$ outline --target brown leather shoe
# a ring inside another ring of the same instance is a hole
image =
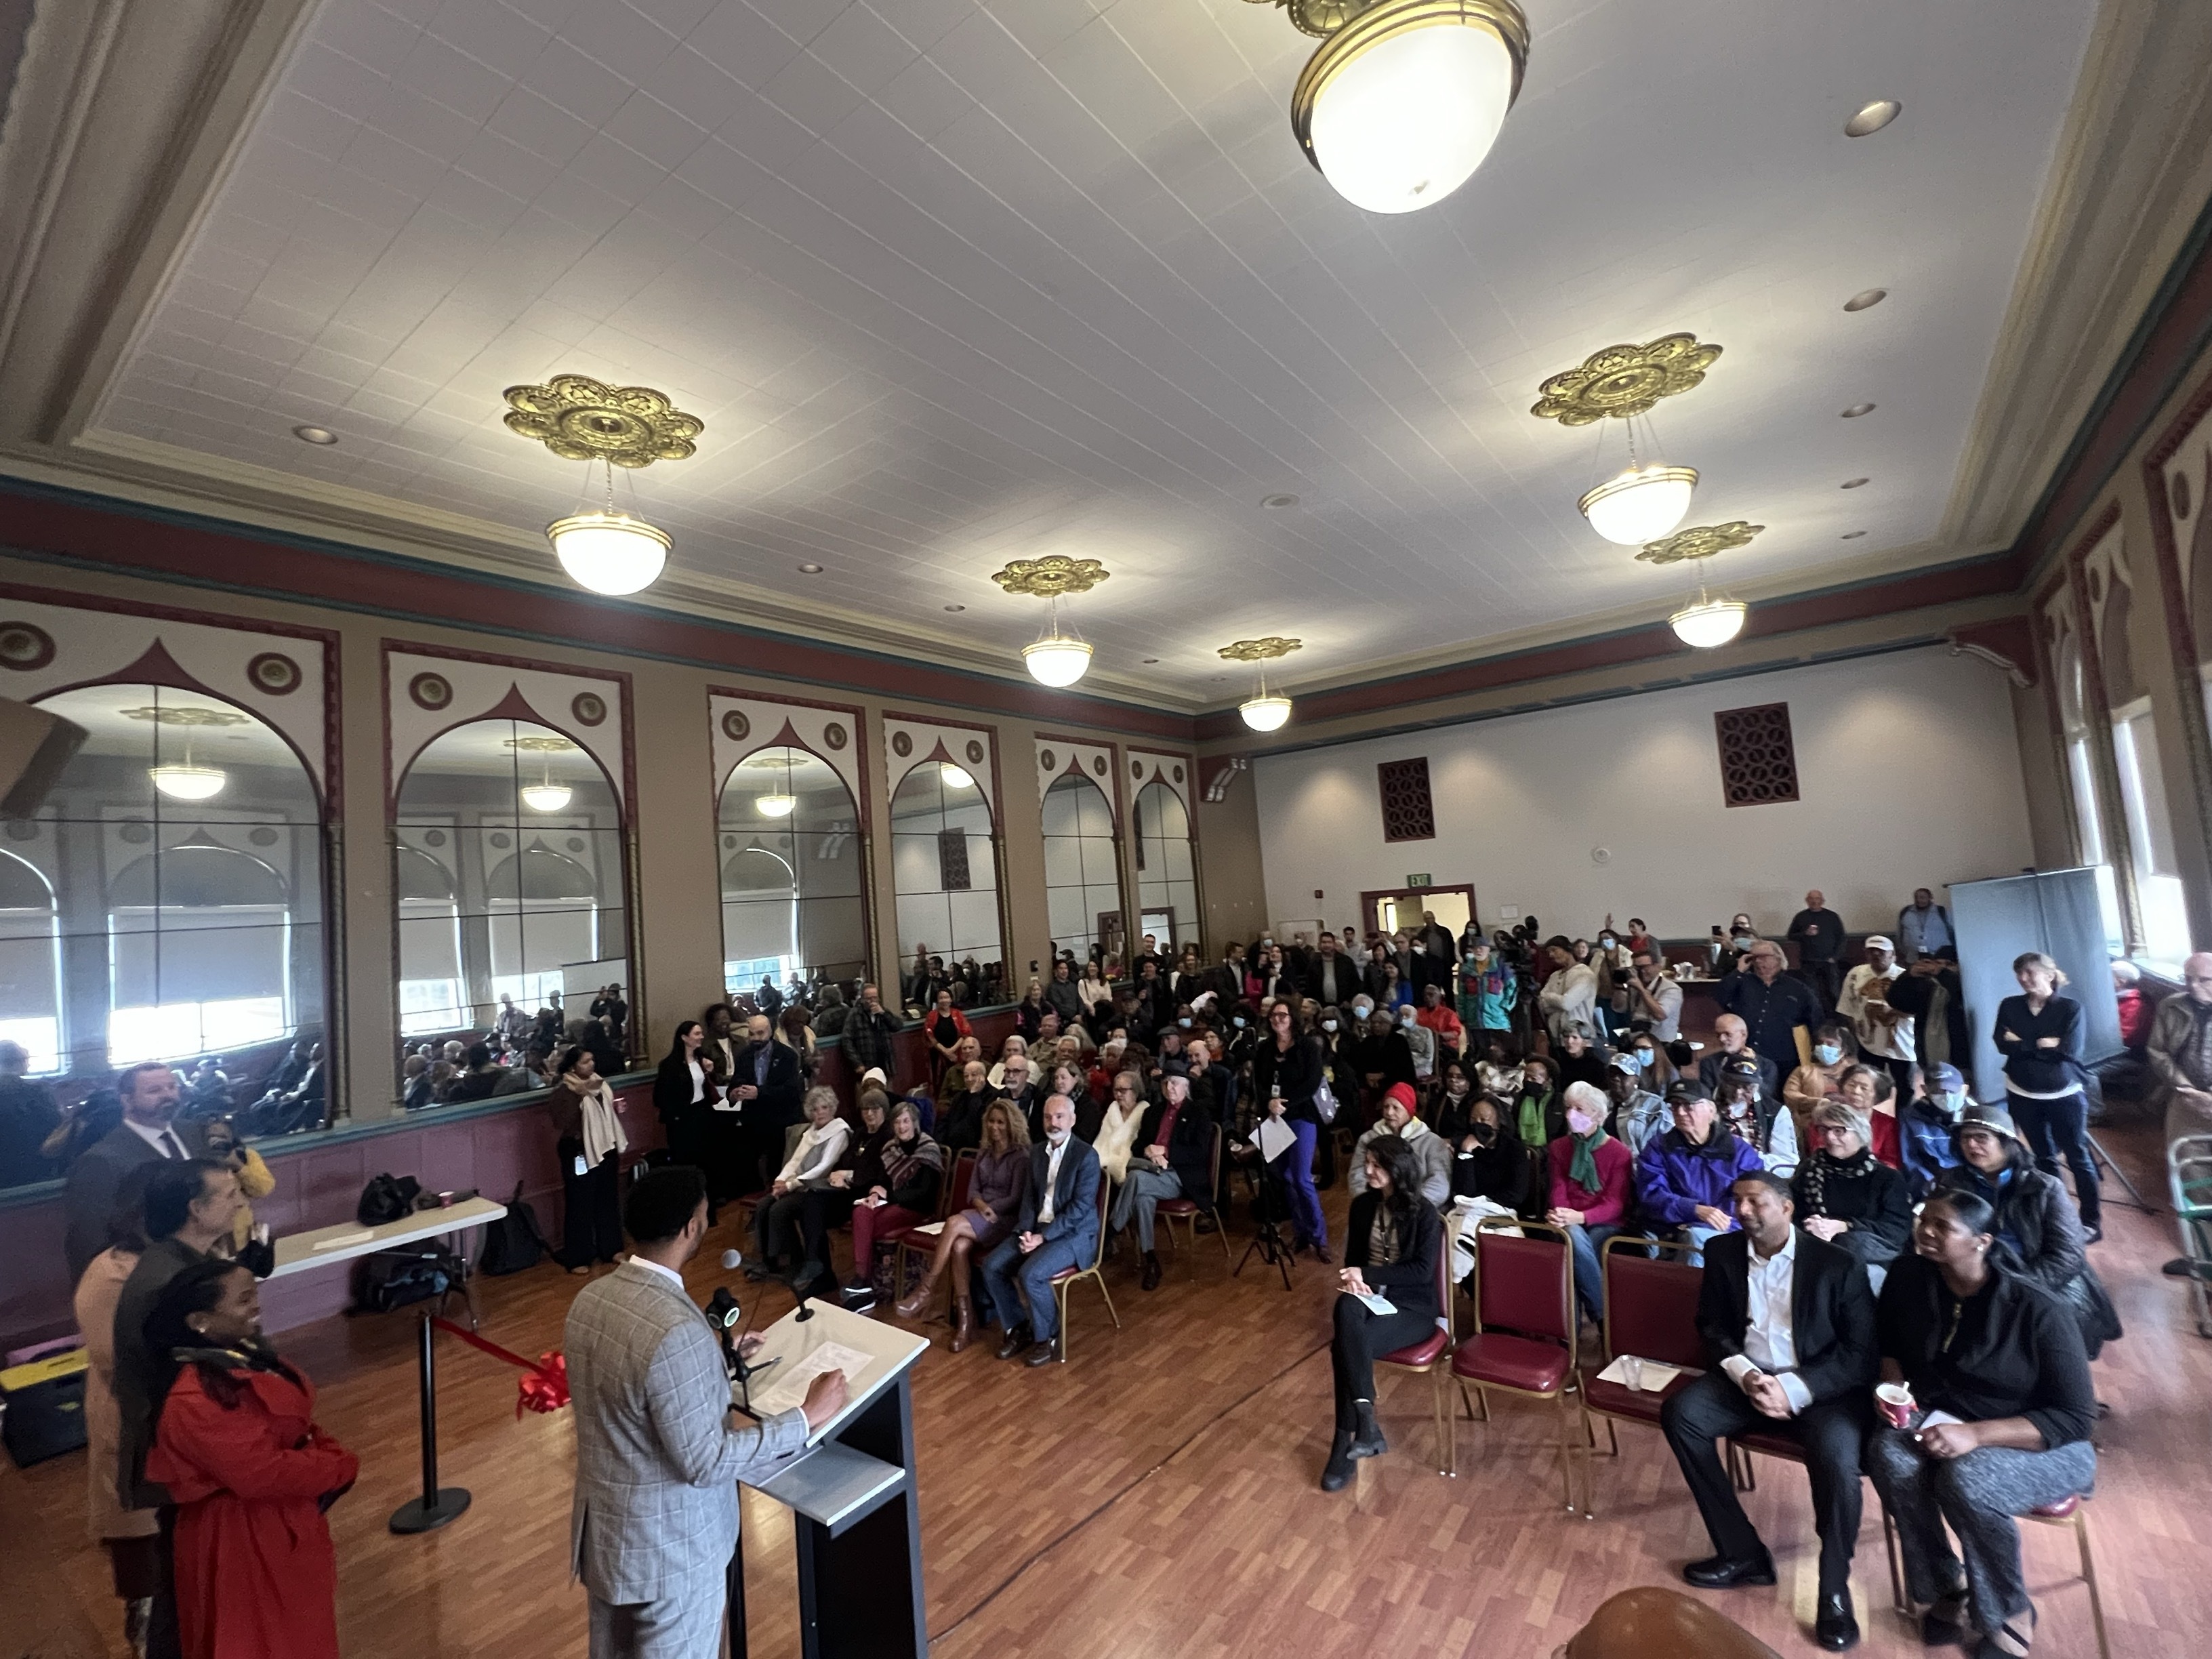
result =
[[[908,1296],[900,1300],[896,1305],[896,1311],[900,1318],[911,1319],[920,1316],[931,1302],[938,1279],[938,1273],[933,1270],[926,1271],[921,1282]]]
[[[968,1298],[963,1297],[955,1299],[953,1309],[954,1330],[948,1351],[957,1353],[962,1352],[973,1340],[975,1326],[972,1302]]]

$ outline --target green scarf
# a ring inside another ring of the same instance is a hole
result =
[[[1523,1093],[1518,1103],[1516,1132],[1525,1146],[1540,1151],[1548,1143],[1546,1129],[1549,1107],[1554,1095],[1549,1089],[1540,1094]]]
[[[1589,1135],[1571,1137],[1573,1145],[1569,1173],[1571,1182],[1586,1192],[1597,1193],[1602,1189],[1595,1157],[1595,1150],[1608,1138],[1601,1126],[1594,1127]]]

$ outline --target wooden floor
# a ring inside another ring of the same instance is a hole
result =
[[[1636,1583],[1675,1583],[1679,1565],[1708,1548],[1692,1505],[1656,1432],[1622,1431],[1621,1457],[1595,1462],[1596,1522],[1566,1516],[1550,1450],[1551,1411],[1500,1405],[1492,1425],[1461,1422],[1458,1479],[1438,1474],[1425,1380],[1386,1380],[1382,1413],[1394,1448],[1333,1497],[1316,1486],[1330,1426],[1327,1316],[1334,1276],[1306,1262],[1290,1292],[1254,1268],[1231,1281],[1214,1238],[1200,1238],[1196,1264],[1170,1256],[1167,1282],[1147,1297],[1126,1264],[1107,1274],[1124,1327],[1116,1334],[1092,1287],[1076,1291],[1072,1363],[1031,1372],[982,1348],[926,1355],[914,1378],[929,1626],[940,1659],[981,1656],[1469,1655],[1488,1659],[1547,1655],[1606,1595]],[[361,1484],[335,1510],[343,1646],[352,1659],[555,1659],[585,1652],[585,1601],[565,1572],[573,1436],[568,1416],[514,1418],[514,1372],[452,1345],[442,1351],[444,1477],[474,1491],[473,1508],[445,1532],[395,1538],[384,1523],[417,1477],[411,1318],[319,1323],[288,1334],[283,1346],[321,1385],[321,1421],[363,1456]],[[2125,1659],[2195,1659],[2212,1650],[2212,1345],[2193,1334],[2181,1285],[2156,1273],[2174,1246],[2171,1221],[2108,1205],[2106,1243],[2095,1250],[2129,1330],[2096,1366],[2106,1419],[2093,1522],[2113,1651]],[[0,1657],[124,1655],[102,1557],[83,1537],[83,1461],[78,1455],[0,1477]],[[1784,1653],[1809,1652],[1815,1549],[1802,1472],[1765,1463],[1748,1508],[1778,1558],[1782,1584],[1711,1598]],[[775,1505],[749,1496],[745,1517],[754,1655],[797,1654],[790,1528]],[[2092,1656],[2095,1644],[2068,1533],[2027,1528],[2028,1577],[2042,1615],[2039,1655]],[[487,1335],[528,1354],[555,1346],[576,1280],[545,1267],[482,1286]],[[1856,1582],[1868,1656],[1921,1654],[1916,1635],[1889,1613],[1880,1523],[1870,1491]],[[2149,1131],[2113,1129],[2105,1138],[2156,1197]],[[702,1301],[719,1279],[717,1237],[690,1277]],[[759,1312],[763,1323],[789,1305],[772,1289]]]

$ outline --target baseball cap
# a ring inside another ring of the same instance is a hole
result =
[[[1641,1068],[1632,1053],[1624,1050],[1614,1054],[1609,1062],[1612,1068],[1632,1076],[1640,1075]]]
[[[1882,950],[1895,952],[1894,942],[1887,936],[1877,934],[1869,936],[1865,941],[1865,948],[1869,950]]]

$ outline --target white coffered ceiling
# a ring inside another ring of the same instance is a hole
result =
[[[2014,291],[2063,183],[2066,125],[2096,14],[2083,0],[1526,0],[1534,39],[1526,88],[1488,164],[1441,207],[1396,218],[1361,214],[1310,170],[1287,130],[1288,90],[1311,45],[1272,5],[1207,0],[325,0],[306,12],[130,331],[42,453],[289,511],[561,584],[538,527],[573,507],[583,471],[503,429],[501,389],[568,371],[659,387],[707,423],[696,458],[638,475],[636,503],[678,538],[671,574],[647,599],[1009,671],[1043,611],[988,580],[1005,560],[1058,551],[1104,561],[1114,577],[1071,609],[1099,651],[1094,682],[1179,707],[1223,702],[1243,684],[1214,648],[1243,635],[1302,636],[1294,684],[1665,613],[1685,584],[1599,539],[1577,515],[1599,439],[1530,417],[1537,381],[1602,346],[1686,329],[1726,348],[1704,387],[1657,410],[1668,456],[1705,471],[1692,525],[1746,518],[1768,529],[1713,573],[1747,591],[1774,592],[2002,546],[2032,500],[1978,497],[2001,334],[2035,296]],[[1904,117],[1870,139],[1842,137],[1850,111],[1881,96],[1902,100]],[[340,434],[326,450],[290,435],[304,422]],[[1892,297],[1856,315],[1841,302],[1875,285]]]

